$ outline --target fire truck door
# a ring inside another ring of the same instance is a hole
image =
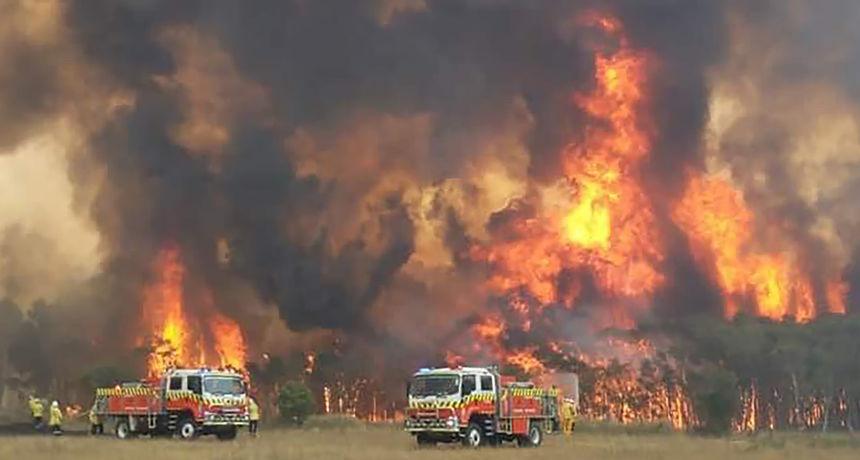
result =
[[[182,390],[183,386],[182,377],[178,376],[172,376],[164,379],[164,390],[162,394],[162,399],[165,409],[168,405],[167,392],[168,391]]]
[[[189,375],[186,380],[187,390],[192,392],[198,395],[202,395],[202,383],[201,376],[197,375]]]
[[[480,389],[482,393],[488,393],[493,395],[492,403],[494,408],[493,414],[493,427],[494,431],[499,431],[499,402],[496,393],[494,383],[494,376],[490,375],[482,375],[480,378]]]

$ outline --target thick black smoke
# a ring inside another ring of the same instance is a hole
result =
[[[263,301],[275,303],[291,328],[367,329],[367,312],[413,252],[413,225],[396,188],[374,203],[375,235],[360,234],[335,243],[328,236],[340,222],[326,214],[338,196],[353,193],[358,200],[366,190],[344,190],[338,180],[298,175],[282,138],[297,128],[337,125],[360,109],[400,116],[431,112],[435,123],[428,139],[430,155],[413,174],[428,183],[456,176],[470,156],[471,132],[488,133],[514,97],[524,96],[540,105],[556,99],[579,81],[587,82],[588,56],[575,41],[561,39],[553,28],[554,16],[575,14],[576,10],[561,3],[546,7],[476,2],[436,2],[423,11],[405,13],[381,25],[375,2],[274,2],[245,9],[230,2],[174,5],[162,2],[90,2],[78,4],[69,12],[69,20],[88,57],[108,69],[120,85],[134,89],[137,104],[98,135],[93,150],[109,171],[109,183],[95,206],[96,220],[102,222],[115,258],[130,258],[146,268],[155,250],[167,240],[181,244],[194,274],[211,271],[216,240],[226,237],[231,249],[231,270],[254,286]],[[157,37],[164,28],[189,24],[202,33],[211,35],[228,52],[243,76],[267,89],[269,107],[266,119],[246,120],[234,129],[221,170],[212,174],[205,159],[190,154],[172,140],[169,131],[182,117],[180,103],[153,81],[154,75],[170,75],[179,65]],[[413,151],[395,151],[390,154],[409,158]]]

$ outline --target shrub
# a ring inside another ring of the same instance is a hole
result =
[[[280,391],[278,398],[278,408],[282,419],[287,423],[301,426],[308,417],[315,412],[316,404],[314,397],[311,391],[303,382],[292,381],[286,383]]]

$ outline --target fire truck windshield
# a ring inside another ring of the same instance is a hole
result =
[[[460,379],[459,375],[426,375],[424,376],[418,376],[414,377],[410,385],[410,395],[414,397],[439,396],[445,396],[459,393]]]
[[[227,395],[240,395],[244,393],[244,385],[241,379],[237,377],[213,377],[204,377],[204,391],[209,394],[222,396]]]

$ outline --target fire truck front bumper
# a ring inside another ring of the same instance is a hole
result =
[[[453,433],[459,433],[459,419],[455,416],[444,418],[430,418],[412,417],[405,419],[404,426],[405,431],[412,433],[424,432]]]
[[[236,414],[213,412],[204,412],[203,426],[247,426],[249,423],[249,419],[247,415],[241,414]]]

